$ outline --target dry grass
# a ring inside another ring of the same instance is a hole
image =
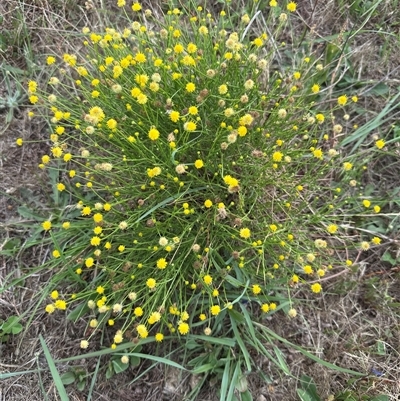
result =
[[[296,400],[296,377],[306,374],[315,380],[322,399],[350,388],[359,400],[364,395],[387,394],[390,400],[398,400],[400,396],[400,379],[399,270],[379,261],[382,252],[378,251],[369,254],[362,268],[352,276],[340,277],[334,282],[318,302],[306,301],[298,307],[298,318],[291,320],[272,320],[267,323],[280,335],[295,343],[315,352],[318,356],[338,365],[369,374],[366,379],[350,382],[349,376],[332,372],[305,358],[296,351],[282,347],[294,377],[283,377],[270,363],[255,356],[259,367],[271,379],[271,383],[262,382],[256,373],[248,378],[254,400]],[[32,62],[39,79],[47,80],[40,73],[45,54],[80,51],[75,37],[83,26],[100,26],[112,17],[119,23],[116,8],[111,0],[98,0],[95,5],[102,3],[103,10],[93,7],[85,0],[2,0],[0,4],[0,14],[4,16],[2,32],[9,31],[14,38],[0,53],[2,63],[25,70]],[[21,205],[47,208],[48,196],[46,177],[37,170],[40,155],[44,153],[48,145],[45,139],[47,127],[43,122],[26,119],[26,107],[22,107],[15,114],[12,122],[0,139],[0,247],[10,238],[20,238],[22,245],[29,235],[30,219],[19,214],[17,208]],[[80,353],[79,344],[84,322],[68,323],[62,318],[37,311],[29,327],[20,336],[12,336],[7,343],[0,343],[0,373],[43,368],[40,378],[36,373],[17,376],[0,382],[0,401],[59,399],[38,339],[39,333],[44,336],[54,359],[59,359]],[[385,81],[391,92],[398,83],[399,42],[392,36],[377,32],[378,27],[393,35],[398,28],[399,10],[387,1],[382,3],[380,13],[373,17],[351,47],[350,59],[359,80]],[[193,379],[159,366],[132,383],[133,379],[146,370],[150,363],[143,362],[139,367],[130,369],[108,381],[100,374],[93,391],[92,400],[180,400]],[[347,26],[356,26],[361,21],[347,8],[339,7],[339,1],[298,1],[302,21],[320,37],[339,32]],[[32,300],[35,294],[48,283],[50,275],[42,273],[29,278],[19,287],[11,288],[0,295],[0,318],[21,314],[32,309]],[[0,257],[0,287],[47,259],[48,249],[36,246],[21,254],[17,251],[14,258]],[[399,187],[400,165],[399,160],[378,159],[368,179],[378,189],[384,179],[383,195]],[[368,112],[356,118],[360,124],[382,108],[386,98],[365,97],[360,105]],[[68,389],[70,400],[86,400],[88,385],[83,393],[69,385]],[[210,401],[216,398],[215,388],[207,388],[197,399]],[[93,373],[97,360],[80,360],[78,365]],[[391,252],[398,252],[397,232],[386,233],[392,240]],[[29,60],[21,46],[28,43],[37,59]],[[14,144],[18,137],[37,142],[21,148]],[[160,14],[163,4],[148,1],[155,13]],[[72,365],[59,364],[60,373],[67,371]],[[5,126],[5,114],[0,114],[0,126]],[[0,95],[4,95],[6,89],[0,86]],[[374,372],[382,372],[385,376],[379,376]]]

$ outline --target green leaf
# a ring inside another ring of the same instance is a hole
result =
[[[220,391],[220,401],[222,401],[226,399],[226,395],[228,391],[228,386],[231,381],[230,378],[230,369],[231,361],[232,360],[228,359],[225,365],[224,370],[222,377]]]
[[[376,396],[370,399],[369,401],[389,401],[389,396],[387,395],[379,395],[377,396]]]
[[[290,375],[290,370],[288,366],[280,349],[276,346],[274,346],[274,351],[276,356],[278,360],[280,369],[287,375]]]
[[[198,374],[211,371],[215,368],[215,364],[209,363],[202,365],[193,369],[192,372],[194,374]]]
[[[78,381],[76,384],[76,386],[79,391],[83,391],[85,388],[86,384],[86,380],[80,380],[82,381]]]
[[[76,379],[75,373],[71,371],[67,371],[69,372],[64,373],[60,376],[61,378],[61,380],[64,385],[68,385],[74,383]]]
[[[106,372],[106,379],[109,379],[113,377],[114,375],[114,370],[113,366],[110,361],[110,363],[108,365]]]
[[[297,389],[297,393],[301,401],[316,401],[308,392],[303,389]]]
[[[241,374],[238,378],[238,379],[235,385],[236,389],[241,393],[243,393],[247,391],[248,389],[248,385],[247,376],[243,374]]]
[[[300,384],[303,390],[307,393],[311,400],[316,401],[320,401],[320,397],[318,395],[317,389],[313,380],[310,376],[302,375],[300,379]]]
[[[234,347],[236,343],[237,342],[233,339],[229,338],[215,338],[204,335],[191,335],[191,338],[193,338],[205,341],[206,342],[215,344],[222,345],[229,347]]]
[[[365,92],[365,96],[382,96],[388,93],[389,92],[389,88],[385,83],[381,82],[376,85],[369,91],[366,94]]]
[[[141,359],[139,357],[135,356],[131,356],[130,359],[130,365],[131,367],[135,367],[139,366],[139,365],[141,361]]]
[[[235,385],[237,381],[237,379],[240,373],[241,368],[240,367],[241,363],[240,358],[239,358],[236,363],[235,369],[233,374],[231,378],[231,381],[229,389],[227,396],[224,400],[221,399],[220,401],[232,401],[237,397],[234,397],[234,394],[236,389]]]
[[[382,261],[390,263],[392,266],[396,264],[397,263],[395,258],[392,257],[389,251],[385,251],[381,258]]]
[[[12,238],[3,243],[2,247],[0,251],[0,254],[9,256],[13,256],[18,252],[21,245],[21,239],[17,238]]]
[[[73,310],[67,315],[67,319],[72,321],[76,321],[81,317],[86,314],[89,310],[89,308],[87,304],[87,302],[84,302],[80,304]]]
[[[234,334],[234,336],[241,350],[241,351],[246,363],[247,369],[250,373],[251,369],[251,360],[250,355],[245,344],[244,343],[237,326],[236,322],[232,319],[231,320],[231,324]]]
[[[196,349],[200,347],[200,343],[199,345],[194,339],[188,339],[188,341],[186,341],[185,346],[186,349],[191,350]]]
[[[378,355],[386,355],[386,346],[384,342],[379,340],[378,340],[376,344],[376,352],[374,352]]]
[[[135,356],[141,358],[150,360],[163,364],[167,365],[183,370],[187,370],[186,368],[179,364],[171,360],[162,357],[154,356],[149,354],[135,353],[127,353],[127,355],[131,356]]]
[[[229,309],[228,312],[230,316],[231,317],[239,324],[244,322],[245,321],[245,317],[239,312],[233,309]]]
[[[119,356],[118,359],[114,359],[111,361],[114,369],[115,373],[120,373],[128,369],[129,365],[129,363],[123,363],[120,358]]]
[[[17,211],[21,217],[34,220],[40,222],[44,221],[46,219],[41,216],[37,214],[30,209],[26,206],[23,205],[23,206],[18,207]]]
[[[9,334],[17,334],[21,332],[23,328],[23,327],[19,322],[19,317],[17,316],[11,316],[3,323],[2,328],[3,332]]]
[[[242,286],[243,284],[243,283],[232,276],[228,274],[228,275],[225,276],[224,279],[233,286],[237,288]]]
[[[245,392],[241,394],[241,401],[253,401],[252,395],[251,394],[249,390],[246,390]]]
[[[69,398],[66,391],[58,371],[53,360],[49,350],[41,334],[40,333],[39,338],[40,342],[43,349],[46,360],[50,369],[50,372],[53,378],[54,383],[56,387],[61,400],[62,401],[69,401]]]
[[[31,370],[18,372],[0,373],[0,380],[4,380],[13,377],[26,374],[38,373],[39,370],[37,369],[33,370]]]

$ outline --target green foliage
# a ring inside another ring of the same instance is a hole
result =
[[[19,323],[20,319],[18,316],[10,316],[5,321],[1,319],[0,320],[0,342],[6,342],[9,338],[10,335],[16,335],[20,333],[23,329],[23,326]]]
[[[6,125],[5,126],[0,133],[0,135],[3,134],[11,122],[13,118],[15,110],[23,104],[26,99],[26,96],[22,86],[18,80],[11,80],[11,71],[19,71],[11,66],[5,65],[2,63],[0,66],[0,70],[5,72],[4,73],[1,84],[4,84],[6,91],[5,97],[0,97],[0,111],[5,111],[7,112],[5,120]]]
[[[300,387],[302,388],[297,389],[297,393],[301,401],[321,401],[321,399],[318,394],[317,389],[313,380],[313,379],[305,375],[304,375],[299,378]]]
[[[354,216],[370,221],[367,210],[379,215],[380,208],[371,192],[358,195],[354,189],[363,174],[356,156],[342,157],[336,138],[344,129],[335,116],[357,102],[357,97],[341,93],[331,101],[330,111],[324,109],[322,89],[328,82],[333,68],[339,68],[343,49],[333,41],[328,45],[324,60],[310,51],[306,40],[301,54],[283,41],[289,16],[284,8],[268,7],[261,25],[265,32],[255,28],[260,6],[255,2],[247,5],[249,15],[242,15],[226,6],[218,17],[188,3],[182,11],[172,7],[160,21],[147,12],[126,11],[126,29],[109,28],[99,32],[83,28],[84,54],[51,55],[46,60],[52,75],[46,85],[28,82],[29,100],[50,123],[51,152],[42,156],[41,169],[46,169],[52,187],[50,213],[46,216],[32,212],[29,207],[20,207],[19,212],[37,221],[34,232],[51,245],[51,257],[40,269],[50,269],[55,273],[46,294],[48,314],[67,310],[68,320],[86,319],[88,327],[80,348],[90,348],[92,336],[102,329],[109,333],[108,349],[87,353],[86,357],[98,357],[116,352],[104,367],[108,379],[145,359],[201,374],[221,383],[220,400],[252,399],[247,387],[247,374],[256,369],[250,353],[262,353],[287,376],[291,373],[279,344],[295,348],[314,361],[346,373],[357,373],[328,363],[265,328],[265,316],[279,314],[295,319],[297,299],[292,299],[292,287],[318,294],[331,271],[339,273],[353,265],[351,260],[342,260],[348,251],[380,243],[380,237],[347,236],[346,228]],[[179,363],[161,356],[138,353],[145,342],[160,345],[171,340],[179,342],[189,357]],[[61,393],[65,383],[86,387],[86,373],[72,370],[60,377],[43,342],[51,371]],[[308,377],[298,395],[304,400],[318,400],[312,381]],[[373,128],[363,127],[345,139],[344,145],[362,142]],[[282,52],[292,59],[292,67],[272,68]],[[379,151],[387,144],[380,138],[364,155]],[[394,97],[387,111],[396,106]],[[141,344],[132,351],[132,341]]]

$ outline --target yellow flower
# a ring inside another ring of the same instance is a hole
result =
[[[174,48],[174,52],[178,54],[182,53],[184,51],[184,47],[180,44],[179,43],[175,45]]]
[[[278,151],[277,151],[273,153],[272,158],[274,162],[279,162],[281,161],[283,157],[283,153]]]
[[[347,101],[348,100],[346,95],[341,95],[343,96],[338,97],[337,101],[339,105],[343,106],[346,105]]]
[[[198,169],[202,168],[204,166],[204,162],[202,160],[198,159],[197,159],[194,164],[194,166]]]
[[[56,60],[55,57],[51,56],[49,56],[48,58],[47,56],[46,62],[49,66],[50,65],[54,64]]]
[[[90,240],[92,246],[96,246],[100,245],[100,241],[101,241],[100,237],[96,236],[95,236],[91,238],[91,242]]]
[[[152,278],[149,278],[146,282],[147,287],[150,289],[154,289],[156,286],[156,280]]]
[[[197,50],[197,46],[193,43],[190,42],[187,46],[187,52],[191,54],[196,52]]]
[[[159,138],[160,134],[160,133],[156,128],[152,128],[148,133],[148,137],[153,141],[157,140]]]
[[[195,84],[190,82],[186,84],[186,91],[190,93],[194,92],[196,88]]]
[[[315,149],[313,152],[314,157],[317,158],[322,159],[323,157],[323,153],[321,149]]]
[[[366,199],[362,201],[363,206],[367,208],[369,208],[371,204],[372,203],[368,200]]]
[[[257,47],[261,47],[264,43],[262,39],[260,38],[256,38],[252,43]]]
[[[336,233],[337,232],[337,228],[338,228],[335,224],[331,224],[327,226],[327,231],[332,234]]]
[[[94,259],[91,257],[90,257],[86,259],[85,262],[86,267],[90,268],[91,267],[92,267],[94,263]]]
[[[221,310],[219,305],[212,305],[214,306],[210,307],[210,311],[211,315],[215,316],[219,314]]]
[[[378,237],[373,237],[371,241],[373,244],[378,245],[381,243],[381,239]]]
[[[42,224],[43,229],[46,231],[50,230],[52,226],[52,223],[49,221],[44,221]]]
[[[134,310],[134,315],[137,317],[141,317],[144,313],[143,309],[140,307],[136,307]]]
[[[312,292],[316,293],[320,293],[322,289],[322,287],[319,283],[315,283],[311,285],[311,288]]]
[[[211,276],[209,275],[205,275],[203,278],[204,283],[208,285],[210,285],[211,284],[213,280]]]
[[[238,135],[242,137],[246,135],[247,133],[247,128],[244,126],[239,126],[237,129]]]
[[[167,267],[168,263],[165,258],[162,258],[158,259],[156,264],[158,269],[165,269]]]
[[[188,110],[189,114],[193,115],[197,115],[198,113],[198,108],[195,106],[190,106]]]
[[[107,121],[107,127],[110,129],[115,129],[117,126],[117,121],[113,119],[111,119]]]
[[[55,301],[54,305],[56,309],[65,310],[66,310],[67,306],[67,305],[66,301],[58,299],[58,300]]]
[[[123,337],[122,332],[121,330],[118,330],[114,336],[114,343],[117,344],[121,343],[123,341]]]
[[[53,304],[48,304],[47,306],[46,304],[45,311],[50,314],[54,312],[56,308],[55,307]]]
[[[344,162],[343,165],[344,170],[347,171],[351,170],[353,166],[352,163],[348,162]]]
[[[258,295],[261,291],[261,287],[259,285],[255,284],[252,286],[252,290],[253,294]]]
[[[269,312],[270,308],[269,305],[264,303],[264,304],[261,305],[261,308],[262,312],[266,313]]]
[[[289,2],[287,5],[287,10],[291,12],[295,12],[297,7],[297,4],[294,2]]]
[[[312,274],[313,272],[313,270],[311,266],[309,265],[305,265],[303,268],[304,273],[307,274]]]
[[[171,111],[171,113],[169,115],[171,121],[176,122],[180,119],[180,113],[177,111]]]
[[[251,125],[254,119],[250,114],[244,114],[239,120],[239,125],[243,126],[247,126]]]
[[[63,183],[58,183],[57,186],[57,190],[61,192],[65,190],[66,187],[65,186]]]
[[[185,335],[189,332],[189,328],[190,328],[188,323],[184,322],[181,322],[178,326],[178,330],[181,335]]]
[[[223,84],[219,86],[218,89],[219,94],[226,94],[228,92],[228,88],[226,84]]]
[[[320,86],[318,84],[314,84],[311,89],[312,92],[314,93],[318,93],[320,90]]]
[[[34,95],[31,95],[29,98],[29,100],[31,104],[35,104],[37,103],[39,99],[38,96]]]
[[[375,146],[379,149],[382,149],[385,145],[385,141],[382,139],[379,140],[375,142]]]
[[[202,35],[206,35],[208,34],[208,30],[206,26],[200,26],[199,31],[200,34]]]
[[[247,239],[251,236],[251,232],[250,229],[246,228],[242,228],[242,230],[241,228],[239,234],[241,238]]]
[[[211,200],[207,199],[204,203],[204,206],[207,208],[211,208],[213,204]]]
[[[61,255],[59,251],[58,250],[54,250],[52,253],[53,257],[55,258],[59,258]]]
[[[94,222],[99,223],[103,220],[103,217],[101,213],[97,213],[93,215],[93,218]],[[89,213],[90,215],[90,212]]]
[[[135,13],[136,12],[140,11],[142,7],[141,6],[138,2],[136,2],[132,5],[132,9]]]
[[[376,205],[373,207],[375,213],[379,213],[381,209],[380,206]]]
[[[164,337],[165,336],[161,333],[156,333],[155,338],[156,342],[160,342],[163,341]]]

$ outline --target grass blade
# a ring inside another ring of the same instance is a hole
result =
[[[382,124],[394,116],[392,116],[388,119],[385,119],[391,112],[399,106],[400,102],[395,103],[400,95],[400,91],[388,102],[384,108],[376,117],[357,129],[354,133],[347,137],[341,144],[341,146],[345,146],[354,142],[356,142],[352,149],[350,153],[354,153],[360,146],[365,139],[371,132],[375,130]]]
[[[231,320],[231,324],[234,334],[236,340],[241,350],[246,363],[247,371],[249,372],[252,370],[250,356],[246,346],[244,343],[237,326],[236,322],[232,317]]]
[[[4,380],[13,377],[26,374],[37,373],[39,372],[39,369],[34,369],[36,370],[31,370],[18,372],[0,373],[0,380]]]
[[[52,376],[54,381],[54,383],[58,391],[61,401],[69,401],[69,397],[68,396],[54,361],[46,344],[42,336],[43,335],[39,335],[39,339],[45,355]]]
[[[323,360],[314,355],[303,348],[297,345],[292,343],[261,324],[254,323],[269,335],[274,338],[291,347],[299,351],[304,355],[322,365],[333,370],[358,376],[365,376],[365,374],[348,369],[340,367],[336,365]]]

